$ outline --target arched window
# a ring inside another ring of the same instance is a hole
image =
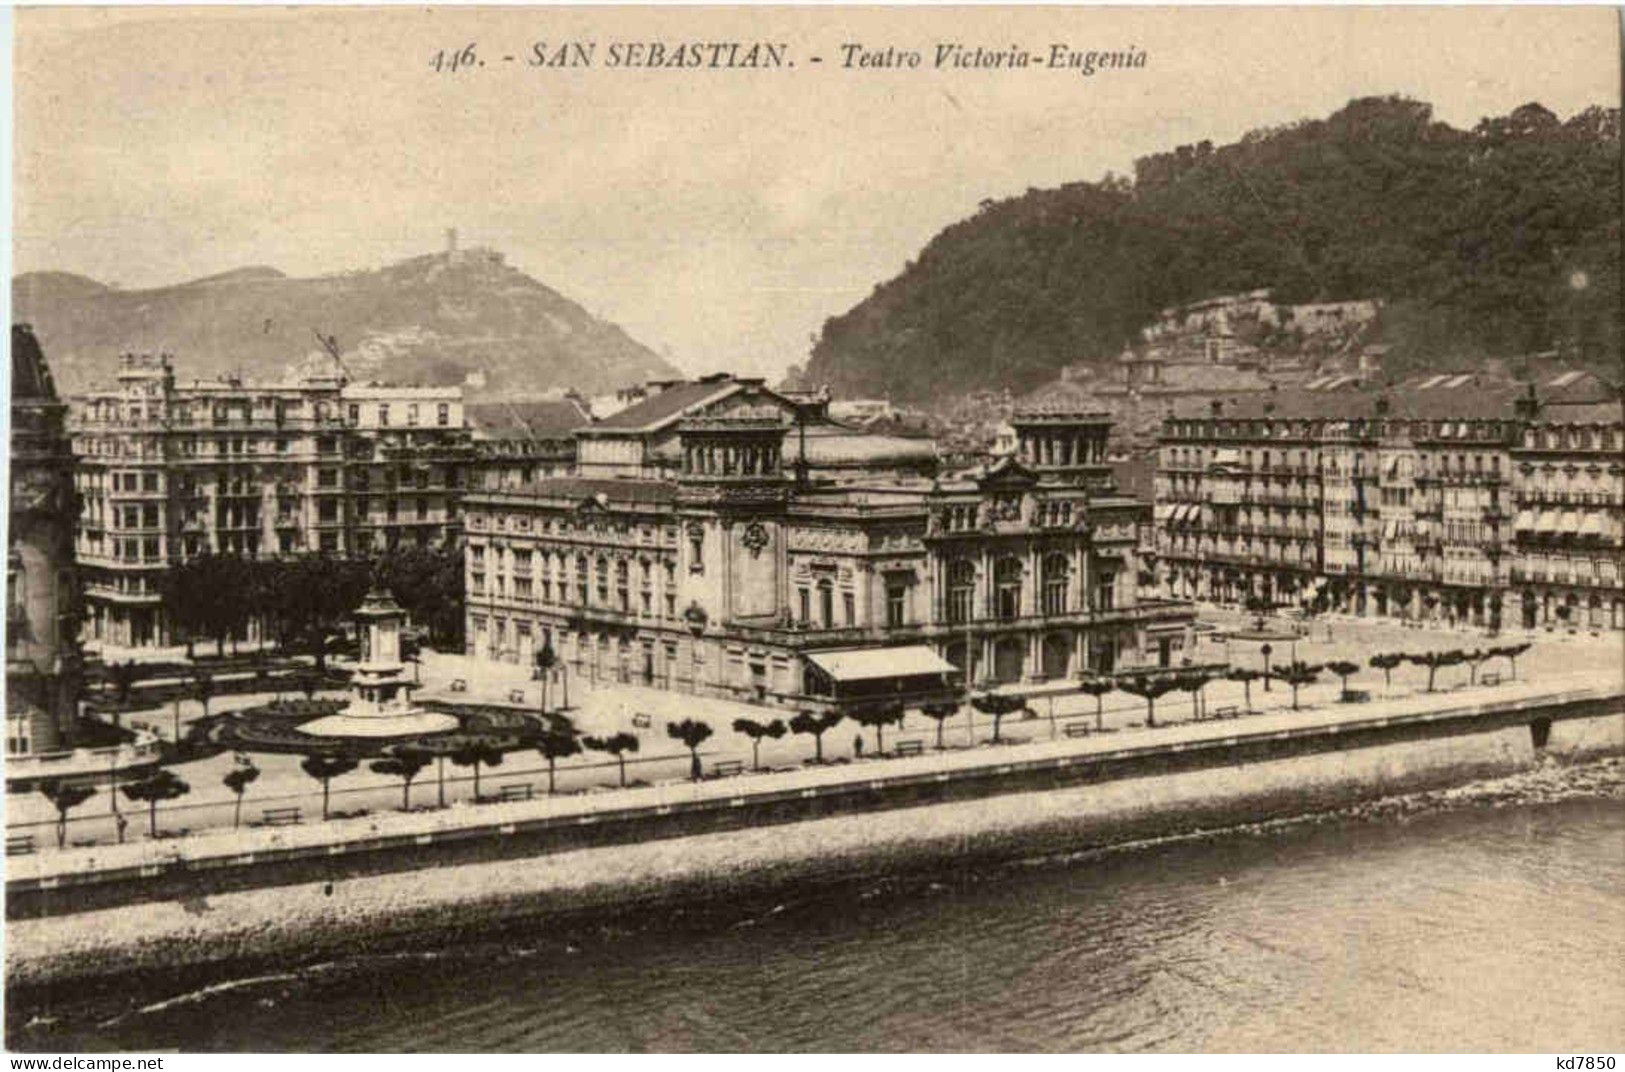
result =
[[[831,628],[834,622],[833,585],[830,580],[822,580],[818,582],[819,616],[819,625],[823,628]]]
[[[1021,591],[1022,569],[1020,561],[1013,557],[999,559],[995,567],[996,612],[1000,619],[1012,619],[1021,617]]]
[[[972,620],[974,603],[975,567],[969,560],[961,559],[950,563],[948,570],[948,599],[947,618],[952,623],[963,623]]]
[[[599,606],[607,606],[609,601],[608,590],[608,560],[601,556],[596,559],[596,591]]]
[[[1066,555],[1059,553],[1053,553],[1046,556],[1043,561],[1043,613],[1047,615],[1057,615],[1067,613],[1067,594],[1070,571],[1070,566]]]

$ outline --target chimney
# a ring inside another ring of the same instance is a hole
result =
[[[1539,404],[1536,394],[1536,389],[1534,383],[1528,383],[1525,395],[1515,400],[1514,405],[1514,411],[1516,418],[1520,420],[1531,421],[1536,419],[1539,411]]]

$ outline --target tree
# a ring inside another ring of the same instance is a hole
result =
[[[1299,688],[1315,682],[1318,678],[1321,667],[1299,661],[1295,661],[1282,668],[1278,668],[1277,675],[1292,689],[1292,710],[1299,710]]]
[[[883,703],[866,705],[856,708],[850,716],[861,725],[874,728],[876,735],[876,755],[884,754],[883,731],[885,725],[896,723],[900,724],[904,715],[904,707],[901,700]]]
[[[1462,652],[1462,661],[1468,663],[1470,668],[1470,685],[1476,685],[1477,677],[1480,667],[1491,658],[1495,657],[1495,649],[1473,649]]]
[[[1368,661],[1369,666],[1382,671],[1384,675],[1384,691],[1391,689],[1391,674],[1393,670],[1406,661],[1406,656],[1401,653],[1380,653],[1371,657]]]
[[[668,723],[666,728],[669,737],[679,741],[691,751],[691,778],[698,782],[703,776],[698,751],[699,746],[712,735],[712,728],[706,723],[691,719],[686,719],[676,723]]]
[[[457,766],[471,767],[473,772],[474,794],[476,803],[481,800],[480,783],[480,773],[482,765],[492,767],[500,766],[503,760],[503,753],[487,739],[479,738],[465,743],[450,754],[451,762]]]
[[[946,720],[954,715],[958,709],[958,704],[951,702],[925,704],[921,708],[921,712],[929,718],[933,719],[937,723],[936,745],[938,750],[944,750],[944,729]]]
[[[1271,609],[1271,604],[1259,596],[1251,595],[1246,598],[1244,605],[1246,611],[1254,616],[1254,628],[1260,630],[1263,626],[1265,617]]]
[[[813,735],[815,742],[815,763],[822,763],[822,735],[840,722],[844,716],[835,710],[821,712],[803,711],[794,716],[788,724],[792,733]]]
[[[535,653],[534,660],[538,678],[541,682],[541,710],[545,715],[547,708],[547,691],[550,672],[557,663],[557,658],[549,637],[544,640],[543,646]]]
[[[1324,668],[1340,678],[1340,690],[1345,695],[1348,691],[1348,678],[1359,671],[1360,666],[1356,663],[1343,660],[1326,663]]]
[[[39,783],[39,790],[51,803],[57,812],[58,848],[65,847],[68,812],[83,803],[95,794],[96,790],[93,786],[75,783],[65,783],[55,779],[48,779]]]
[[[192,673],[188,686],[188,694],[201,705],[203,718],[207,718],[210,700],[215,693],[215,681],[212,673],[202,669],[195,669]],[[177,700],[176,711],[175,736],[177,747],[180,743],[180,730],[178,713],[179,705]]]
[[[1262,676],[1261,672],[1243,667],[1232,667],[1226,672],[1225,676],[1228,680],[1240,682],[1244,687],[1244,703],[1246,710],[1251,711],[1250,686],[1253,680],[1257,680]]]
[[[1021,697],[992,692],[988,692],[972,699],[971,704],[973,708],[992,717],[994,721],[994,729],[992,742],[996,744],[1001,742],[1001,728],[1002,718],[1025,707],[1025,702]]]
[[[1428,668],[1427,684],[1425,691],[1430,693],[1434,691],[1437,669],[1457,665],[1461,660],[1463,653],[1453,650],[1447,651],[1409,654],[1406,658],[1414,664]]]
[[[1530,649],[1531,644],[1526,641],[1496,649],[1496,654],[1507,658],[1511,666],[1513,680],[1516,679],[1516,659]]]
[[[1097,730],[1103,730],[1103,696],[1117,690],[1118,686],[1115,681],[1109,678],[1097,677],[1090,677],[1081,681],[1079,687],[1081,692],[1093,696],[1096,700]]]
[[[305,757],[301,763],[301,769],[311,777],[319,781],[322,786],[322,817],[325,822],[329,815],[329,805],[330,783],[332,779],[354,771],[358,765],[357,761],[343,756],[314,754]]]
[[[734,731],[742,734],[751,739],[753,751],[753,769],[760,770],[759,750],[762,738],[780,739],[787,732],[783,720],[775,719],[765,724],[748,718],[738,718],[731,724]]]
[[[240,826],[240,816],[244,796],[248,786],[258,779],[261,772],[247,757],[239,757],[238,764],[223,776],[222,783],[235,795],[233,828]]]
[[[632,733],[622,731],[604,738],[594,737],[585,738],[584,743],[589,748],[611,754],[616,758],[619,770],[619,785],[624,788],[626,783],[625,753],[637,753],[640,743],[639,738]],[[550,793],[552,788],[550,767]]]
[[[573,726],[562,727],[552,726],[542,732],[535,742],[536,749],[545,759],[548,765],[549,778],[548,791],[551,796],[555,791],[556,765],[557,761],[582,752],[582,743]],[[624,764],[622,770],[622,781],[624,785]],[[633,738],[633,748],[636,748],[636,738]],[[630,734],[617,734],[619,738]]]
[[[1120,690],[1140,697],[1146,701],[1148,710],[1147,727],[1156,727],[1154,708],[1155,700],[1176,688],[1173,679],[1166,677],[1146,677],[1124,680],[1119,685]]]
[[[1200,719],[1200,704],[1202,691],[1209,680],[1206,674],[1199,672],[1188,672],[1176,675],[1174,682],[1176,688],[1190,693],[1192,698],[1193,712],[1193,720]]]
[[[122,663],[113,662],[107,665],[107,673],[114,690],[115,708],[115,725],[119,725],[119,712],[129,704],[134,686],[141,674],[140,669],[132,659]]]
[[[370,762],[370,769],[379,774],[401,778],[403,782],[403,796],[402,811],[410,810],[409,794],[412,782],[430,762],[429,755],[420,751],[408,749],[397,749],[390,756]]]
[[[178,798],[189,792],[190,785],[168,768],[159,768],[140,780],[120,786],[128,799],[135,802],[145,802],[149,808],[149,836],[157,838],[156,809],[160,802]]]

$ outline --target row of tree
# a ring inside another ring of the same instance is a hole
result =
[[[214,640],[218,654],[224,657],[226,642],[248,634],[252,624],[262,637],[274,637],[283,649],[309,651],[324,667],[328,638],[346,622],[373,582],[386,586],[434,645],[461,647],[464,606],[463,564],[460,549],[408,547],[374,558],[308,554],[269,559],[246,558],[238,555],[206,553],[168,567],[160,587],[173,626],[185,639],[189,659],[196,639]]]

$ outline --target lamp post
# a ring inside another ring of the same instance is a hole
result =
[[[1263,674],[1264,691],[1269,691],[1270,687],[1270,676],[1269,661],[1273,648],[1269,643],[1264,643],[1260,648],[1264,663]]]

